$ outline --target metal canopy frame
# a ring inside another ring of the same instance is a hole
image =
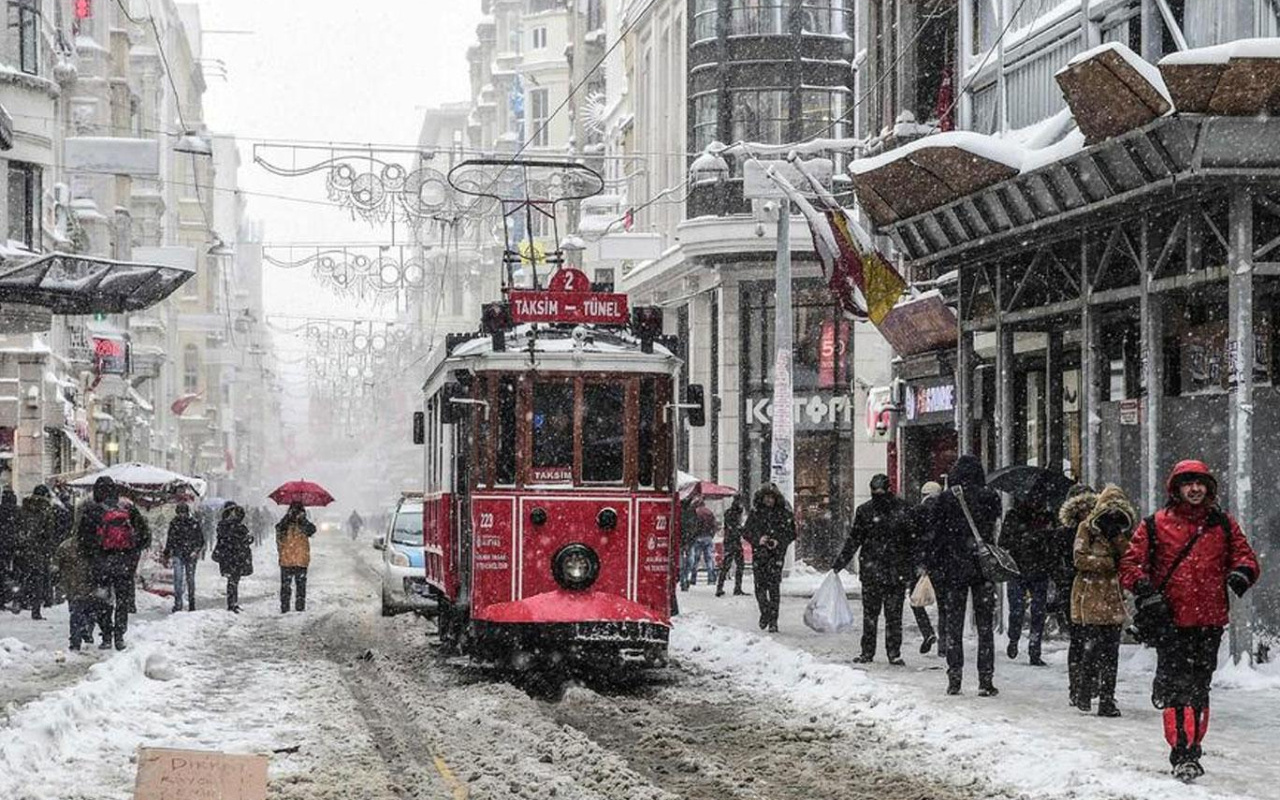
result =
[[[931,210],[883,228],[916,267],[938,267],[958,259],[986,260],[1025,250],[1025,241],[1070,237],[1080,226],[1096,225],[1121,204],[1163,193],[1173,203],[1185,191],[1196,191],[1199,185],[1224,181],[1280,181],[1280,119],[1183,115],[1162,118],[1135,130]]]
[[[44,307],[57,314],[76,315],[100,313],[123,313],[143,310],[165,299],[195,274],[194,270],[168,265],[119,261],[76,254],[52,253],[12,266],[0,266],[0,302],[20,303]]]

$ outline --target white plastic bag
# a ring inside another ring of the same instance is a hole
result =
[[[921,576],[911,594],[909,600],[911,607],[918,608],[922,608],[936,604],[936,593],[928,574]]]
[[[854,613],[846,598],[844,587],[837,573],[832,571],[827,576],[806,606],[803,619],[806,626],[819,633],[838,633],[850,630],[854,627]]]

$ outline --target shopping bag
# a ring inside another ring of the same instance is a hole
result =
[[[806,606],[803,619],[806,626],[819,633],[838,633],[853,629],[854,624],[854,614],[846,598],[844,587],[837,573],[832,571],[827,576]]]
[[[911,594],[909,600],[911,606],[915,608],[921,608],[936,605],[936,594],[930,578],[927,574],[921,576]]]

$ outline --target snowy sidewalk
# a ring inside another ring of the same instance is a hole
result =
[[[766,693],[789,696],[801,711],[843,715],[849,724],[872,728],[901,745],[905,759],[914,759],[932,775],[949,776],[959,783],[982,779],[1034,797],[1166,799],[1170,798],[1275,798],[1280,780],[1280,762],[1275,759],[1274,721],[1280,717],[1280,665],[1270,663],[1255,671],[1234,667],[1220,669],[1215,682],[1212,725],[1204,746],[1207,774],[1195,787],[1185,787],[1170,778],[1159,712],[1149,702],[1155,652],[1130,645],[1122,649],[1118,700],[1125,717],[1111,720],[1083,714],[1067,705],[1066,642],[1046,642],[1047,669],[1028,666],[1024,652],[1016,663],[1005,658],[1004,639],[997,634],[996,684],[1002,693],[994,699],[976,697],[975,642],[967,631],[965,694],[958,698],[945,696],[945,662],[935,654],[918,655],[920,639],[908,610],[904,615],[904,667],[890,667],[884,659],[882,625],[876,663],[851,665],[860,645],[861,609],[853,599],[859,631],[840,635],[818,635],[800,621],[806,600],[784,594],[779,634],[760,633],[754,597],[713,597],[713,587],[701,585],[679,595],[682,612],[673,632],[672,650],[678,658]],[[858,578],[844,574],[845,586],[856,590]]]

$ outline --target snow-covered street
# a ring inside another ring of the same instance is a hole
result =
[[[784,597],[781,634],[767,636],[756,631],[753,597],[714,598],[705,584],[684,593],[672,644],[675,665],[639,686],[571,684],[555,699],[435,652],[426,623],[411,615],[378,617],[372,550],[332,533],[318,537],[307,613],[279,615],[271,545],[255,553],[256,573],[241,590],[246,611],[237,617],[221,610],[220,585],[208,563],[201,568],[201,611],[169,615],[168,601],[144,595],[125,651],[67,653],[62,637],[65,609],[56,609],[45,624],[6,614],[0,622],[5,715],[0,734],[0,797],[33,800],[131,798],[137,747],[162,746],[271,754],[270,798],[902,798],[1164,798],[1175,786],[1190,798],[1264,798],[1280,773],[1268,754],[1268,721],[1280,710],[1280,675],[1224,670],[1215,693],[1215,729],[1208,741],[1205,780],[1187,789],[1168,778],[1157,716],[1145,699],[1150,659],[1142,652],[1126,652],[1122,669],[1122,720],[1085,717],[1065,704],[1063,652],[1055,643],[1046,670],[1002,661],[998,666],[999,699],[945,698],[939,658],[913,654],[918,640],[907,626],[908,667],[850,667],[852,638],[814,635],[800,624],[803,597]]]

